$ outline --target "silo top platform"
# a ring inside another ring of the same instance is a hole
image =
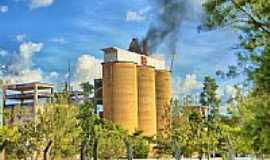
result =
[[[104,51],[104,63],[117,62],[130,62],[135,63],[142,66],[149,66],[153,67],[158,70],[162,70],[166,69],[165,61],[162,59],[155,58],[153,57],[147,56],[126,50],[115,47],[108,47],[110,48],[105,48],[101,50]]]

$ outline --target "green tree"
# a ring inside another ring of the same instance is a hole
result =
[[[221,102],[217,95],[218,84],[217,86],[215,79],[212,78],[208,76],[206,78],[205,76],[203,90],[200,97],[200,103],[205,106],[209,107],[210,114],[211,118],[215,118],[219,113],[220,102]]]
[[[176,159],[180,159],[181,155],[188,156],[186,157],[191,157],[194,153],[198,153],[200,160],[203,156],[203,155],[207,153],[208,134],[207,129],[207,116],[200,112],[200,107],[185,106],[181,105],[178,100],[174,100],[172,104],[173,111],[172,116],[172,127],[170,131],[170,139],[166,141],[166,140],[162,139],[161,142],[166,142],[160,144],[163,144],[163,152],[173,154]]]
[[[97,157],[98,133],[96,132],[100,131],[102,126],[101,125],[102,122],[99,116],[98,116],[94,113],[95,107],[95,106],[94,102],[90,102],[92,101],[88,102],[87,102],[80,106],[80,113],[78,117],[80,121],[80,125],[82,129],[81,138],[82,138],[81,147],[81,158],[83,159],[87,159],[87,157],[92,156],[90,155]],[[93,152],[88,152],[92,149]]]
[[[219,119],[220,111],[219,113],[220,108],[220,104],[221,102],[217,95],[217,92],[218,86],[216,83],[215,79],[212,78],[208,76],[206,77],[205,77],[203,90],[200,97],[200,102],[203,106],[207,106],[208,107],[208,111],[207,124],[208,144],[207,148],[208,158],[210,158],[210,154],[211,152],[214,153],[217,151],[217,142],[219,138],[219,125],[220,117]]]
[[[238,57],[239,61],[239,69],[241,68],[243,72],[248,76],[248,80],[251,80],[253,89],[253,94],[259,94],[270,93],[270,48],[269,50],[270,44],[270,13],[269,8],[270,2],[267,0],[258,0],[254,1],[246,0],[205,0],[204,7],[207,13],[207,18],[206,25],[209,27],[226,26],[230,26],[237,30],[241,33],[239,37],[240,42],[238,50],[236,53]]]
[[[241,111],[241,124],[243,129],[242,131],[251,144],[251,146],[254,152],[259,155],[263,157],[264,154],[270,154],[270,129],[269,131],[270,124],[270,120],[269,118],[270,114],[269,112],[270,100],[268,95],[261,95],[259,96],[252,97],[247,97],[241,104],[240,113]]]
[[[240,32],[239,38],[240,42],[238,50],[236,53],[239,60],[238,69],[247,75],[247,79],[250,83],[248,96],[237,102],[239,105],[239,115],[240,121],[239,125],[242,126],[241,133],[245,135],[246,139],[253,149],[254,152],[262,155],[269,152],[268,146],[270,146],[268,138],[269,133],[264,129],[268,127],[269,115],[268,116],[270,93],[270,24],[270,12],[269,8],[270,4],[270,0],[258,0],[254,1],[248,0],[205,0],[204,6],[207,13],[207,19],[206,26],[211,27],[225,26],[229,25]]]
[[[126,157],[126,151],[127,153],[126,147],[124,141],[125,136],[126,138],[126,131],[123,130],[123,129],[109,121],[105,121],[103,133],[100,137],[99,142],[99,158],[104,159],[116,159]]]
[[[252,153],[250,141],[248,140],[247,136],[244,135],[242,131],[243,131],[241,125],[240,120],[238,116],[232,115],[234,116],[223,116],[222,115],[220,124],[221,136],[222,138],[220,139],[219,150],[222,154],[224,158],[229,159],[234,159],[235,155],[238,154],[245,154]]]
[[[89,158],[89,157],[93,157],[94,160],[99,158],[103,159],[114,158],[118,158],[124,156],[125,150],[124,137],[127,135],[125,131],[113,123],[101,118],[97,113],[96,102],[92,99],[88,99],[93,92],[94,87],[90,83],[82,83],[81,86],[84,96],[87,97],[83,105],[80,106],[80,113],[78,117],[80,121],[80,125],[82,129],[81,138],[82,136],[81,153],[81,159],[85,160]]]
[[[40,111],[32,121],[25,123],[19,126],[20,135],[18,143],[11,151],[14,154],[19,155],[18,152],[25,153],[29,153],[29,155],[36,155],[36,158],[42,156],[43,156],[45,160],[50,157],[54,159],[60,159],[75,156],[78,152],[78,142],[80,130],[78,126],[78,121],[76,118],[78,112],[77,108],[73,106],[69,106],[65,104],[54,104],[45,107],[43,111]]]
[[[32,120],[25,122],[19,120],[11,125],[6,127],[13,129],[7,132],[5,136],[9,137],[10,134],[12,138],[6,138],[6,151],[9,159],[26,159],[30,158],[35,159],[39,158],[43,156],[45,160],[50,157],[53,159],[60,159],[68,157],[72,157],[78,154],[78,142],[80,130],[76,116],[78,112],[77,108],[73,106],[68,106],[64,104],[54,104],[45,107],[42,111],[40,110],[36,116]]]
[[[2,126],[0,129],[0,152],[5,152],[5,153],[2,154],[5,154],[6,153],[7,148],[8,148],[15,143],[17,143],[20,135],[17,127],[15,126]]]
[[[81,83],[80,86],[83,91],[84,96],[87,96],[88,97],[93,93],[94,87],[91,83],[90,85],[90,82],[83,82],[85,83]]]

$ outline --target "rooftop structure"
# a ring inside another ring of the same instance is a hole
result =
[[[165,70],[166,68],[165,61],[161,59],[155,58],[137,53],[135,52],[131,52],[127,50],[122,49],[115,47],[110,47],[108,48],[102,49],[104,52],[104,63],[117,62],[129,62],[134,63],[138,65],[145,65],[153,67],[157,70]]]

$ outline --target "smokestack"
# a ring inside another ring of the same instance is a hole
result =
[[[137,38],[132,38],[132,41],[131,42],[128,50],[131,52],[133,52],[141,54],[142,53],[141,48],[139,44],[139,42]]]
[[[144,39],[142,43],[142,51],[143,49],[142,54],[148,56],[148,44],[146,39]]]

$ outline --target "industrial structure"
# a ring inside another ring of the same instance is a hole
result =
[[[55,87],[51,84],[50,84],[34,82],[34,83],[17,84],[7,85],[3,86],[3,105],[4,111],[9,113],[10,117],[6,118],[4,122],[8,123],[12,123],[17,120],[26,121],[27,121],[33,118],[39,109],[42,109],[42,103],[52,102],[53,100],[54,92],[53,88]],[[13,113],[15,108],[18,108],[24,110],[24,114],[19,116],[19,119],[18,117],[14,117]]]
[[[106,119],[111,121],[126,129],[129,133],[133,133],[136,131],[142,131],[144,136],[153,136],[159,133],[163,133],[170,128],[170,102],[172,97],[171,78],[171,73],[167,68],[164,60],[162,59],[151,57],[147,50],[147,44],[144,42],[142,49],[138,44],[137,40],[134,38],[128,50],[112,47],[103,49],[104,52],[103,73],[102,79],[96,79],[94,85],[94,97],[93,99],[97,105],[103,105],[103,111],[100,115]],[[7,85],[3,87],[3,105],[4,109],[13,115],[14,108],[19,107],[27,110],[28,115],[23,117],[23,121],[33,118],[39,108],[43,108],[41,102],[52,102],[54,95],[53,85],[49,84],[35,82],[33,83]],[[72,101],[77,102],[85,101],[85,98],[89,99],[89,97],[84,96],[82,92],[70,92],[70,97]],[[12,123],[16,117],[11,116],[6,123]]]
[[[166,69],[165,60],[154,58],[148,55],[146,47],[141,51],[136,45],[130,46],[134,48],[134,52],[114,47],[103,49],[104,53],[103,74],[103,98],[104,118],[110,120],[126,129],[132,134],[136,129],[142,131],[144,136],[153,136],[170,128],[170,102],[172,97],[171,84],[171,73]],[[134,39],[132,43],[136,44]]]

